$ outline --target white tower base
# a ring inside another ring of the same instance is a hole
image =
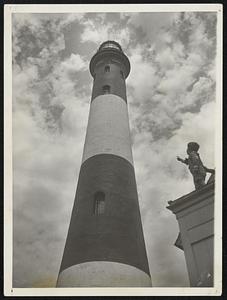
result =
[[[98,261],[88,262],[75,265],[64,270],[59,274],[57,287],[119,287],[151,287],[151,279],[149,275],[137,268],[132,266],[116,262]]]

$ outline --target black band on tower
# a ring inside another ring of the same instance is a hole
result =
[[[130,70],[130,65],[129,61],[127,57],[123,52],[119,44],[113,41],[107,41],[101,45],[98,51],[92,58],[90,64],[90,72],[94,79],[92,94],[92,100],[100,95],[107,94],[114,94],[122,98],[127,102],[126,91],[125,80],[129,74]]]
[[[107,261],[118,262],[134,266],[150,275],[145,248],[135,180],[134,168],[128,161],[118,156],[106,154],[100,154],[87,159],[82,165],[79,178],[74,206],[66,243],[60,272],[65,269],[73,265],[89,261]]]

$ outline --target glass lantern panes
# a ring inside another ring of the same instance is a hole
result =
[[[117,44],[110,42],[106,43],[102,46],[102,49],[109,48],[114,48],[118,50],[121,50],[119,46]]]

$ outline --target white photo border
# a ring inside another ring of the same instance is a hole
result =
[[[57,5],[53,4],[27,4],[5,5],[4,10],[4,110],[4,204],[4,295],[7,296],[150,296],[155,295],[160,296],[187,295],[192,296],[215,295],[221,295],[222,291],[222,174],[222,88],[223,76],[222,67],[223,59],[222,55],[223,51],[223,9],[222,4],[197,4],[110,4],[106,5],[98,4],[93,5],[89,4],[78,5],[62,4]],[[12,65],[12,13],[69,13],[100,12],[180,12],[185,11],[217,12],[217,39],[216,78],[216,92],[215,149],[216,183],[215,181],[215,229],[214,252],[214,287],[211,288],[177,287],[172,288],[168,287],[155,288],[157,287],[137,288],[32,288],[13,288],[12,274],[13,270],[12,245],[13,245],[13,220],[12,167]]]

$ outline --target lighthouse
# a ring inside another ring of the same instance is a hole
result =
[[[151,280],[144,239],[133,162],[129,123],[125,80],[128,76],[130,71],[130,64],[129,60],[118,43],[114,41],[103,42],[90,61],[90,72],[93,78],[93,86],[88,123],[81,166],[73,209],[67,237],[57,282],[57,287],[151,287]]]

